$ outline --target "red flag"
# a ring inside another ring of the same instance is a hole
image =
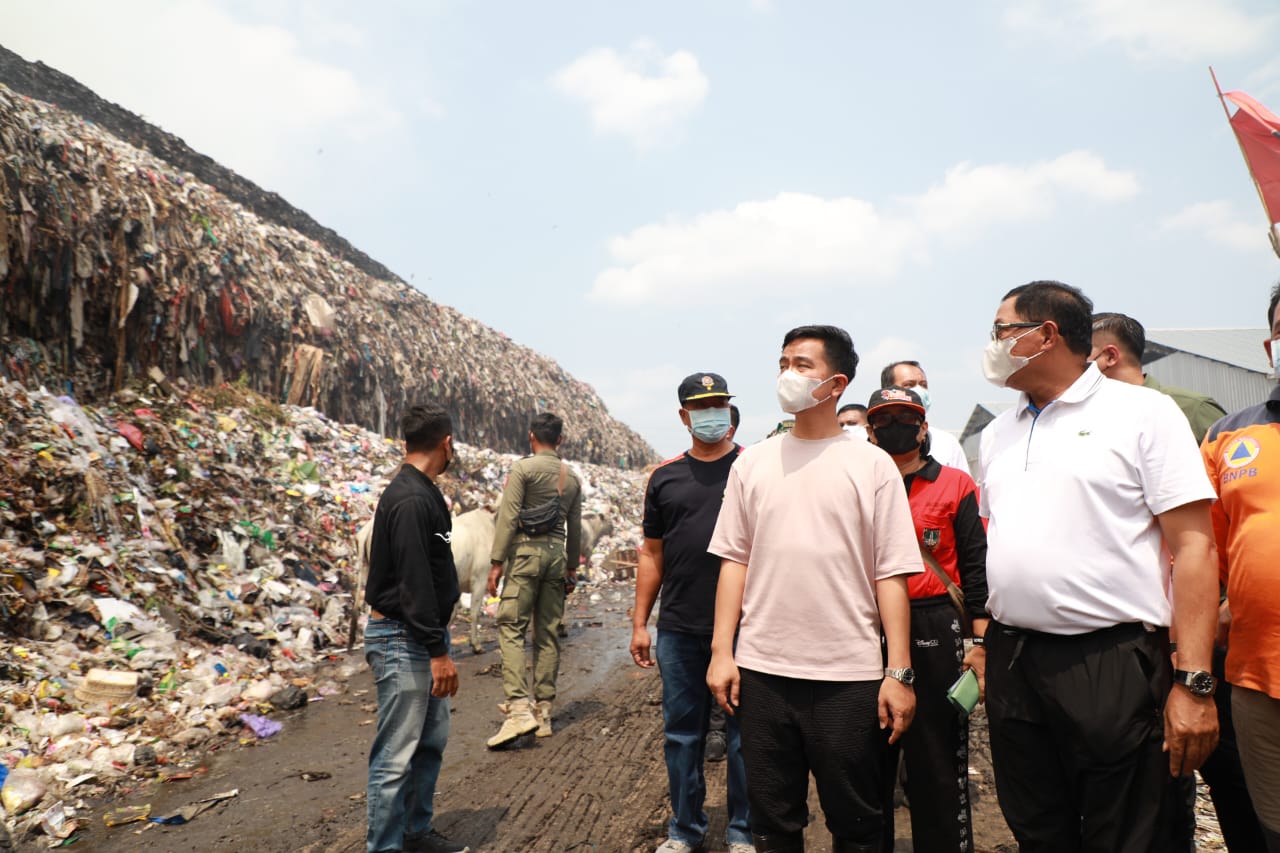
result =
[[[1280,221],[1280,118],[1249,96],[1242,92],[1232,91],[1223,94],[1225,98],[1230,100],[1239,108],[1230,120],[1253,178],[1257,186],[1270,223],[1274,225]]]

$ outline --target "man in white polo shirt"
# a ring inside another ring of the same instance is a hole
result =
[[[1080,291],[1059,282],[1035,282],[1010,290],[998,308],[983,368],[990,382],[1022,391],[1016,406],[998,417],[983,431],[979,464],[982,515],[989,517],[987,571],[992,624],[987,632],[987,700],[993,761],[1000,804],[1023,853],[1115,852],[1158,853],[1174,849],[1169,837],[1176,801],[1174,778],[1197,769],[1216,744],[1217,722],[1210,669],[1217,608],[1216,555],[1208,509],[1215,495],[1176,404],[1162,393],[1105,378],[1087,359],[1091,351],[1091,303]],[[1178,671],[1170,663],[1168,627],[1175,614],[1179,633]],[[1172,556],[1173,607],[1168,600]]]
[[[731,470],[709,551],[722,558],[707,682],[720,705],[739,717],[753,840],[758,853],[803,853],[810,771],[814,777],[835,853],[876,853],[881,829],[879,783],[887,728],[894,743],[908,727],[915,708],[909,644],[910,610],[906,577],[923,569],[906,492],[893,459],[877,447],[843,432],[836,418],[837,401],[856,373],[857,357],[848,333],[834,326],[802,326],[784,336],[777,388],[780,407],[795,416],[794,429],[744,450]],[[887,642],[887,670],[881,643],[881,629]]]

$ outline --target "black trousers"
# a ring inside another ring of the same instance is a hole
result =
[[[1224,839],[1230,853],[1266,853],[1267,849],[1262,827],[1253,806],[1245,781],[1232,723],[1231,700],[1231,685],[1224,680],[1226,649],[1214,649],[1213,673],[1219,680],[1214,699],[1217,708],[1220,732],[1218,745],[1199,771],[1208,786]],[[1196,789],[1194,775],[1181,779],[1181,811],[1177,821],[1177,849],[1194,852],[1196,848],[1194,838]]]
[[[1177,788],[1163,750],[1163,706],[1171,685],[1172,673],[1167,629],[1148,631],[1140,624],[1125,624],[1082,635],[1062,636],[1020,631],[993,623],[987,634],[987,699],[992,753],[999,803],[1023,853],[1164,853],[1174,850]]]
[[[906,768],[906,791],[909,798],[913,850],[917,853],[972,853],[971,811],[968,795],[968,721],[947,701],[946,691],[960,675],[964,654],[963,637],[956,609],[946,595],[911,602],[911,659],[915,674],[916,711],[914,721],[899,743],[889,747],[881,803],[884,816],[882,850],[889,853],[894,849],[893,791],[900,748]]]
[[[881,812],[878,793],[887,737],[879,728],[877,712],[880,680],[860,682],[831,682],[790,678],[741,669],[739,716],[742,748],[746,769],[751,828],[753,835],[784,835],[802,833],[808,821],[809,773],[813,774],[828,829],[834,837],[860,844],[878,845],[881,831]]]

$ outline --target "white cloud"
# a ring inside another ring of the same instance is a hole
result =
[[[915,219],[925,231],[945,237],[969,236],[998,224],[1045,218],[1052,212],[1056,196],[1063,193],[1079,195],[1105,202],[1123,201],[1137,195],[1137,178],[1130,172],[1110,170],[1099,156],[1087,151],[1074,151],[1051,160],[1020,166],[1005,164],[978,165],[962,163],[948,170],[943,181],[911,201]]]
[[[870,201],[850,197],[832,198],[785,192],[767,200],[743,202],[734,207],[642,226],[608,243],[614,265],[598,274],[590,295],[597,300],[626,304],[659,303],[671,299],[708,302],[727,296],[743,299],[764,291],[815,289],[889,278],[913,260],[923,259],[930,241],[937,239],[955,242],[969,240],[995,225],[1048,217],[1060,195],[1074,194],[1105,203],[1127,200],[1139,191],[1132,173],[1113,170],[1091,152],[1075,152],[1027,166],[962,164],[949,170],[943,181],[920,195],[899,200],[890,212],[879,211]]]
[[[1240,217],[1229,202],[1221,200],[1193,204],[1176,213],[1162,219],[1159,224],[1159,229],[1164,232],[1194,232],[1200,234],[1212,242],[1230,248],[1245,251],[1261,250],[1268,245],[1267,229],[1261,212],[1248,220]]]
[[[625,136],[639,147],[647,147],[669,140],[682,122],[696,111],[706,97],[710,85],[693,53],[681,50],[665,55],[652,43],[643,40],[633,43],[626,55],[609,48],[595,48],[553,75],[553,83],[563,94],[587,104],[597,133]]]
[[[1005,10],[1004,21],[1011,28],[1074,43],[1082,40],[1101,45],[1118,45],[1136,59],[1161,58],[1183,61],[1205,61],[1246,54],[1270,45],[1277,20],[1275,15],[1255,15],[1241,9],[1235,0],[1014,0]]]
[[[282,26],[242,23],[210,0],[141,0],[130,5],[128,15],[112,4],[41,0],[5,22],[5,45],[29,59],[38,59],[74,77],[97,92],[187,140],[193,147],[260,182],[268,183],[304,149],[312,149],[328,134],[345,134],[358,140],[373,137],[402,122],[400,114],[381,94],[362,85],[349,70],[308,56],[297,38]],[[354,31],[341,36],[354,44],[361,37]],[[110,49],[111,45],[139,45],[137,50]],[[340,29],[333,24],[326,39],[332,41]]]

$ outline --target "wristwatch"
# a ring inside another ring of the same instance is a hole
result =
[[[910,667],[895,669],[885,669],[885,676],[899,681],[903,684],[909,686],[913,684],[916,676],[914,670]]]
[[[1174,670],[1174,682],[1186,686],[1193,695],[1201,697],[1213,696],[1219,680],[1209,672],[1203,671]]]

